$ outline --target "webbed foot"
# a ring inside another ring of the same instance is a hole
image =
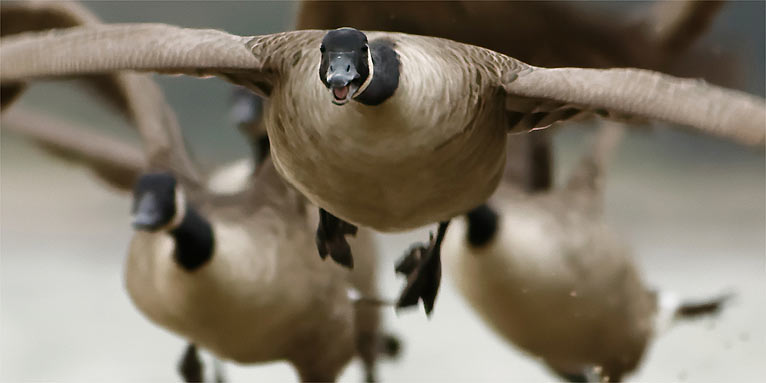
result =
[[[422,243],[413,245],[405,255],[398,261],[395,269],[397,273],[407,276],[407,283],[401,294],[396,307],[401,308],[417,305],[418,301],[422,299],[427,316],[432,312],[440,284],[441,274],[441,246],[449,221],[439,223],[436,239],[431,234],[428,246]]]
[[[353,268],[353,259],[350,247],[345,237],[347,235],[355,236],[357,232],[357,227],[336,217],[320,207],[319,212],[320,219],[315,238],[318,251],[321,258],[324,259],[329,255],[334,261],[348,268]]]

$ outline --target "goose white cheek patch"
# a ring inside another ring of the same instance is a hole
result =
[[[368,53],[367,57],[368,65],[369,72],[367,77],[363,83],[354,93],[354,97],[361,95],[367,88],[370,84],[373,78],[374,72],[374,68],[373,64],[372,55],[368,47]]]

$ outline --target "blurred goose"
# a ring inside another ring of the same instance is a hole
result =
[[[378,336],[379,317],[378,306],[358,302],[354,296],[370,297],[377,292],[374,274],[374,245],[369,231],[364,231],[351,243],[362,251],[357,267],[350,274],[335,266],[323,263],[314,256],[311,229],[316,222],[313,212],[304,210],[302,197],[281,182],[268,162],[255,180],[256,191],[247,191],[257,201],[259,195],[286,202],[257,204],[259,213],[250,214],[242,208],[250,204],[229,200],[218,209],[236,212],[235,216],[252,217],[254,228],[244,228],[242,222],[221,220],[212,224],[187,202],[184,209],[177,208],[185,198],[180,185],[170,173],[150,173],[139,177],[144,161],[132,147],[31,112],[19,109],[9,111],[3,118],[3,129],[30,138],[54,154],[93,169],[99,177],[122,190],[131,177],[137,178],[135,225],[142,230],[132,239],[126,270],[126,283],[132,300],[153,321],[194,342],[188,347],[180,366],[186,381],[198,381],[203,374],[195,344],[211,350],[216,356],[246,363],[256,362],[232,355],[235,349],[245,349],[256,354],[277,355],[282,351],[271,349],[276,343],[263,337],[264,332],[280,338],[284,348],[294,347],[311,355],[317,365],[299,370],[302,380],[333,381],[330,371],[338,372],[345,364],[337,361],[324,361],[313,354],[327,354],[328,359],[333,358],[331,350],[340,350],[338,359],[357,352],[363,358],[366,379],[375,380],[375,360],[380,352],[394,353],[396,338]],[[179,227],[160,230],[149,221],[164,220],[167,212],[173,212]],[[227,167],[211,176],[210,188],[217,182],[227,183],[226,173],[242,178],[242,172],[229,173]],[[225,344],[213,348],[202,338],[202,333]],[[303,307],[308,311],[298,316],[291,316],[290,305]],[[253,265],[262,257],[260,270],[243,270],[244,265]],[[219,226],[222,234],[214,236],[210,228]],[[227,239],[219,245],[212,251],[216,240],[222,236]],[[161,250],[146,249],[158,244],[165,244]],[[270,168],[270,179],[264,180],[265,168]],[[237,253],[238,245],[251,251]],[[289,339],[301,339],[299,348]],[[283,273],[303,275],[286,278]],[[310,337],[313,330],[322,335]],[[292,219],[282,222],[283,218],[292,215]],[[274,284],[286,284],[281,290]],[[222,278],[221,272],[233,273]],[[307,285],[299,289],[294,283]],[[306,360],[292,363],[310,364]]]
[[[584,158],[565,186],[547,193],[527,194],[503,182],[489,203],[473,210],[449,228],[444,241],[445,267],[462,295],[494,331],[519,348],[541,360],[556,373],[568,381],[619,381],[638,366],[649,342],[675,318],[686,318],[715,313],[720,309],[725,296],[693,303],[682,301],[670,293],[653,291],[646,287],[623,239],[614,234],[603,220],[603,174],[609,153],[620,135],[618,127],[604,126],[592,153]]]
[[[506,133],[546,128],[556,122],[592,114],[613,118],[643,118],[674,123],[757,146],[764,143],[766,107],[762,98],[713,86],[700,81],[680,79],[650,71],[635,69],[602,70],[574,68],[549,69],[532,66],[490,50],[439,38],[384,32],[364,32],[351,28],[323,31],[312,30],[243,37],[212,30],[187,29],[163,24],[116,24],[73,28],[61,31],[3,37],[0,81],[9,84],[42,78],[133,70],[220,77],[248,88],[270,101],[263,119],[270,139],[274,164],[282,176],[321,209],[316,242],[320,255],[351,267],[352,259],[345,236],[357,230],[350,222],[385,231],[404,230],[439,221],[438,234],[415,269],[399,300],[398,307],[415,306],[422,298],[426,307],[433,307],[440,277],[439,246],[450,219],[483,203],[495,189],[503,171]]]
[[[305,268],[298,253],[292,253],[302,245],[300,238],[314,238],[299,225],[316,226],[315,211],[305,212],[305,200],[271,172],[258,176],[258,191],[241,179],[250,179],[255,171],[252,165],[244,172],[219,171],[204,185],[185,149],[174,114],[165,101],[159,88],[147,76],[122,73],[87,80],[110,102],[133,121],[141,134],[148,160],[132,147],[75,128],[65,123],[21,110],[13,110],[3,114],[3,130],[11,130],[31,138],[55,155],[91,168],[101,178],[121,190],[131,189],[139,174],[149,168],[152,176],[142,177],[142,195],[160,195],[155,177],[159,174],[165,185],[174,184],[174,193],[185,196],[186,204],[174,204],[175,200],[154,204],[164,208],[190,205],[185,220],[178,218],[183,224],[174,231],[184,238],[175,244],[185,248],[190,241],[214,246],[208,251],[199,251],[190,259],[184,251],[175,252],[181,255],[179,263],[164,264],[167,268],[141,267],[137,269],[129,265],[151,263],[151,253],[131,252],[126,273],[129,290],[137,306],[160,325],[171,327],[166,321],[168,311],[185,302],[173,301],[174,297],[192,298],[199,289],[194,288],[216,280],[190,276],[167,296],[155,296],[149,284],[133,283],[144,278],[168,276],[165,281],[151,280],[168,289],[174,288],[173,274],[195,269],[205,269],[205,264],[224,264],[228,261],[245,260],[247,265],[264,248],[264,263],[271,265],[267,272],[268,278],[261,280],[263,273],[241,274],[245,279],[218,280],[217,288],[202,294],[209,297],[217,293],[226,294],[223,288],[230,284],[242,290],[250,285],[280,287],[286,272],[307,273],[308,290],[283,293],[261,288],[248,293],[247,301],[238,303],[237,309],[253,314],[266,301],[290,297],[284,310],[271,312],[261,318],[238,317],[221,319],[248,325],[267,324],[260,329],[247,332],[250,336],[245,342],[239,333],[237,348],[245,348],[267,360],[292,359],[303,379],[331,380],[346,363],[349,349],[361,356],[367,380],[375,380],[375,362],[379,351],[395,352],[396,339],[379,337],[379,309],[376,305],[355,303],[361,299],[346,296],[374,297],[378,294],[375,273],[375,250],[371,232],[363,230],[353,244],[364,253],[353,272],[345,272],[313,260]],[[67,15],[76,25],[78,15],[87,14],[86,10],[73,3],[57,4],[20,3],[10,7],[3,6],[3,21],[15,25],[21,15],[31,16],[20,20],[45,19],[40,27],[57,26],[57,19]],[[259,247],[228,251],[221,262],[214,256],[215,238],[205,227],[217,228],[216,222],[196,211],[237,211],[242,220],[223,219],[225,233],[234,232],[241,242],[227,241],[227,249],[237,249],[237,244],[258,242]],[[199,309],[188,313],[185,330],[203,328],[206,334],[175,332],[194,342],[200,337],[225,338],[214,334],[242,328],[208,326],[204,324],[205,303],[203,299]],[[190,343],[181,365],[184,378],[190,382],[202,376],[195,345]],[[285,337],[284,348],[296,347],[289,356],[266,347],[257,337],[270,329],[269,335]],[[163,231],[152,234],[137,233],[131,247],[144,248],[171,235]],[[275,317],[285,322],[301,321],[300,342],[278,332],[288,324],[274,324]],[[236,359],[234,346],[225,344],[213,350],[220,358]],[[311,312],[311,319],[283,317],[293,312],[297,305]],[[222,195],[208,191],[220,187],[220,183],[245,185]],[[299,356],[312,350],[325,355],[326,363],[319,358],[309,362]],[[243,228],[250,218],[266,225],[258,231]],[[305,293],[324,290],[342,291],[341,297],[331,294],[312,296]],[[268,260],[281,250],[291,250],[273,262]],[[151,203],[136,204],[146,213]],[[252,218],[244,214],[252,209],[259,211]],[[292,237],[289,243],[279,242],[285,236]],[[294,271],[284,269],[292,264],[298,265]],[[142,230],[156,230],[138,223]],[[147,302],[142,298],[148,295],[155,300]],[[159,202],[155,196],[143,201]],[[250,302],[249,298],[260,298],[259,302]],[[352,314],[352,322],[342,321]],[[158,301],[162,304],[157,307],[151,305]],[[93,16],[88,22],[98,22]],[[328,307],[311,307],[324,304]]]
[[[253,182],[237,192],[228,191],[226,199],[243,192],[284,202],[262,203],[253,215],[242,208],[251,204],[232,201],[214,204],[213,209],[229,211],[231,215],[253,218],[253,228],[243,226],[243,222],[219,219],[212,223],[188,202],[181,204],[185,198],[181,186],[170,173],[151,173],[140,175],[144,164],[139,151],[127,145],[27,110],[15,108],[2,117],[3,129],[31,139],[57,156],[93,169],[99,177],[121,190],[132,187],[125,181],[136,178],[134,225],[140,229],[132,240],[125,274],[128,291],[135,304],[153,321],[192,341],[184,354],[180,368],[185,381],[199,381],[204,374],[196,345],[209,349],[219,357],[251,364],[255,361],[236,359],[231,355],[236,348],[255,353],[270,353],[271,348],[257,345],[274,343],[262,333],[280,337],[285,349],[295,345],[289,339],[301,339],[301,352],[323,354],[323,347],[340,350],[345,356],[349,348],[363,358],[366,379],[375,380],[375,360],[380,352],[395,354],[396,338],[378,336],[379,308],[354,297],[374,297],[377,292],[374,274],[374,247],[370,231],[363,231],[351,243],[362,251],[357,267],[351,273],[321,262],[314,256],[311,229],[316,223],[313,209],[305,211],[301,196],[280,181],[267,159]],[[210,176],[207,188],[221,188],[220,184],[229,184],[236,178],[253,176],[227,166]],[[299,369],[303,380],[332,381],[330,373]],[[165,222],[172,211],[177,227],[170,226],[160,229],[150,221]],[[327,362],[317,358],[315,370],[339,368],[336,362]],[[289,315],[290,305],[304,305],[309,312],[296,316]],[[200,339],[203,334],[225,343],[215,349]],[[313,274],[297,276],[301,283],[281,275],[313,269]],[[243,270],[244,265],[260,265],[264,270]],[[256,247],[246,247],[242,241],[257,243]],[[273,239],[275,235],[288,237],[283,241]],[[238,245],[252,252],[237,252]],[[212,227],[224,234],[213,236]],[[295,283],[307,285],[306,290],[296,287]],[[244,167],[240,162],[232,166],[238,170]],[[325,335],[331,339],[314,342]],[[284,289],[277,289],[276,284],[285,284]],[[309,336],[313,330],[322,335]],[[261,313],[254,308],[264,306]],[[313,291],[307,298],[304,291]],[[341,306],[333,303],[340,298]],[[159,246],[160,250],[145,248]]]
[[[148,173],[139,178],[134,191],[134,226],[138,230],[131,243],[126,270],[126,282],[130,296],[139,309],[155,322],[183,336],[220,357],[242,363],[253,363],[283,359],[293,363],[303,381],[333,381],[355,353],[355,307],[348,295],[347,273],[338,266],[322,262],[314,254],[314,242],[302,197],[283,183],[271,165],[266,165],[256,177],[255,186],[241,200],[212,204],[187,202],[183,190],[170,173]]]

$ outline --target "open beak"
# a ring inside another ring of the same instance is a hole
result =
[[[358,89],[358,85],[353,84],[352,81],[360,77],[354,64],[354,56],[350,53],[331,53],[330,63],[326,77],[328,82],[333,99],[333,103],[337,105],[343,105],[350,101],[353,96]]]
[[[159,207],[156,199],[152,193],[145,193],[139,200],[134,210],[132,226],[136,229],[150,231],[161,226],[161,215],[159,211]]]

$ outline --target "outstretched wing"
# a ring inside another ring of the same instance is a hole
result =
[[[148,75],[140,75],[133,73],[120,72],[100,75],[76,76],[96,91],[104,101],[108,102],[132,122],[142,137],[149,164],[153,167],[171,169],[193,190],[200,186],[200,177],[195,165],[188,154],[174,113],[165,100],[161,90]],[[0,8],[0,15],[2,22],[0,29],[2,36],[49,29],[74,27],[82,25],[100,25],[98,18],[78,3],[70,2],[51,3],[45,2],[26,1],[7,4]],[[23,88],[23,84],[18,82],[8,84],[6,80],[2,85],[2,107],[7,107],[15,96],[19,94]]]
[[[0,62],[3,68],[0,81],[5,82],[21,81],[50,77],[69,77],[77,75],[106,73],[123,70],[149,71],[172,74],[183,74],[195,76],[218,76],[248,88],[268,98],[276,78],[297,57],[306,43],[318,43],[322,35],[322,31],[298,31],[251,37],[236,36],[217,30],[188,29],[164,24],[112,24],[71,28],[41,33],[21,34],[2,39],[0,46],[3,52]]]
[[[74,2],[17,1],[4,3],[0,9],[0,37],[6,37],[13,34],[59,28],[65,28],[79,25],[97,23],[98,18],[79,4]],[[3,84],[0,88],[0,107],[3,109],[12,104],[24,90],[24,84],[16,83],[12,84]],[[109,82],[101,80],[110,76],[97,76],[92,80],[98,90],[104,87],[97,86]],[[111,101],[110,94],[107,94],[107,100]]]
[[[508,70],[503,70],[502,88],[506,91],[506,108],[514,130],[522,131],[547,127],[556,121],[565,120],[584,113],[592,113],[612,118],[623,118],[638,117],[678,124],[748,144],[763,145],[766,132],[766,100],[755,96],[711,85],[699,80],[678,78],[652,71],[637,69],[598,69],[564,68],[551,69],[532,67],[519,69],[519,62],[509,59]]]
[[[132,190],[133,184],[147,164],[140,150],[120,141],[108,138],[104,136],[91,133],[86,129],[75,127],[56,118],[47,117],[39,113],[18,108],[14,108],[2,116],[2,131],[16,134],[33,141],[49,153],[57,157],[86,167],[93,171],[99,178],[117,189],[128,192]]]

